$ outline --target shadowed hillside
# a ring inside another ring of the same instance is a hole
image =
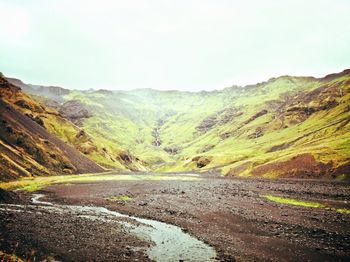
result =
[[[104,171],[102,167],[87,158],[74,148],[68,145],[47,131],[44,122],[42,118],[51,114],[46,108],[31,100],[27,95],[23,94],[20,88],[9,83],[8,81],[1,77],[0,82],[0,161],[1,174],[0,180],[8,180],[23,176],[82,173],[91,172],[99,172]]]
[[[116,91],[100,90],[79,91],[53,87],[27,85],[15,79],[10,79],[11,82],[20,86],[37,100],[56,109],[62,117],[68,119],[82,130],[81,137],[88,135],[97,148],[98,154],[93,153],[87,148],[87,156],[99,163],[109,167],[120,167],[120,163],[132,169],[162,171],[168,172],[193,170],[200,171],[216,170],[226,175],[241,176],[316,178],[331,178],[344,179],[349,176],[350,150],[350,102],[350,70],[346,70],[341,73],[329,75],[323,78],[282,76],[259,84],[241,87],[233,86],[219,91],[201,92],[160,91],[149,89],[141,89],[130,91]],[[48,123],[48,130],[79,148],[86,145],[76,135],[52,126]]]

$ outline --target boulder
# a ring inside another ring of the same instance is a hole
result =
[[[0,188],[0,203],[12,203],[19,202],[20,198],[19,197],[16,193],[10,191],[6,191],[6,190]]]
[[[196,162],[197,167],[200,168],[204,167],[210,163],[211,161],[212,160],[208,157],[204,156],[196,156],[191,159],[193,160],[191,161]]]

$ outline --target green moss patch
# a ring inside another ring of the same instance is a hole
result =
[[[290,198],[279,197],[270,195],[265,195],[264,197],[269,200],[276,203],[292,205],[297,206],[315,208],[321,208],[334,211],[340,213],[346,214],[350,214],[350,210],[345,208],[337,208],[329,207],[323,204],[316,202],[299,200]]]
[[[106,199],[106,200],[114,202],[119,201],[132,201],[133,199],[133,198],[127,195],[120,195],[118,196],[112,196],[104,199]]]
[[[322,204],[316,202],[304,201],[295,199],[279,197],[270,195],[266,195],[265,198],[269,200],[277,203],[293,205],[298,206],[308,207],[317,208],[325,208],[326,206]]]
[[[340,209],[336,209],[336,212],[340,213],[349,214],[350,214],[350,210],[345,208],[338,208]]]
[[[345,174],[340,174],[342,175],[337,175],[336,178],[337,181],[343,181],[347,180],[348,176]]]

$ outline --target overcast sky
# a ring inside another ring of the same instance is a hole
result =
[[[221,0],[152,0],[137,1],[97,0],[93,1],[83,0],[0,0],[0,69],[5,75],[19,78],[28,83],[54,85],[77,89],[99,88],[112,89],[125,89],[144,88],[189,90],[193,91],[219,89],[235,84],[242,85],[255,83],[280,75],[308,75],[321,76],[350,67],[350,0],[253,0],[249,1]]]

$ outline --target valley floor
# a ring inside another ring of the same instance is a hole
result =
[[[184,231],[214,247],[220,260],[225,261],[345,261],[350,259],[350,184],[345,182],[290,180],[271,180],[224,178],[207,175],[195,180],[149,180],[145,179],[124,181],[116,180],[53,185],[41,190],[48,201],[69,205],[86,205],[101,206],[130,215],[158,220],[180,226]],[[3,209],[0,213],[0,251],[25,257],[30,255],[30,250],[37,250],[36,255],[40,258],[50,256],[67,261],[85,261],[89,260],[108,261],[148,260],[144,252],[149,244],[117,226],[112,228],[108,223],[84,219],[70,214],[63,216],[43,211],[38,213],[8,212]],[[29,193],[23,196],[29,199]]]

